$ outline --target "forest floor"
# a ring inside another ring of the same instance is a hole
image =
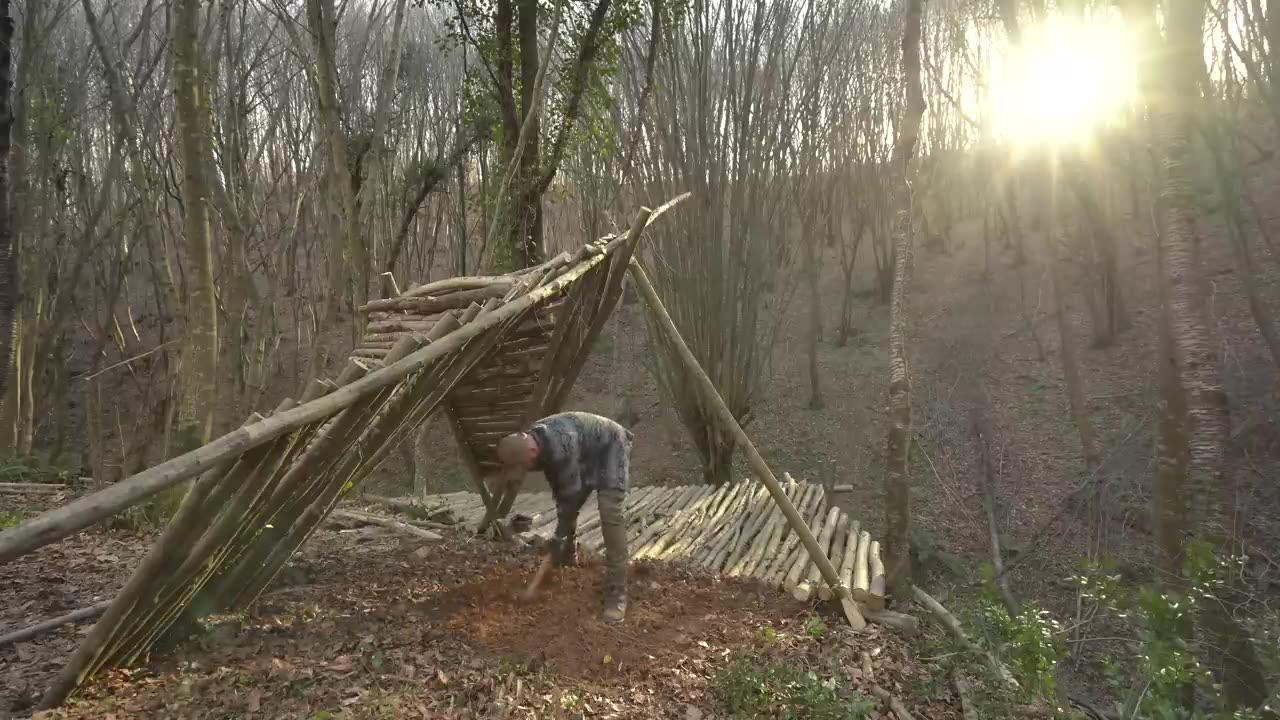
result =
[[[598,621],[600,568],[590,559],[555,576],[536,600],[517,600],[537,563],[534,553],[513,556],[507,548],[449,533],[443,542],[415,548],[394,537],[365,530],[319,532],[248,615],[217,619],[175,653],[159,653],[140,669],[106,673],[59,711],[35,715],[44,718],[585,718],[714,718],[787,703],[809,711],[812,717],[884,717],[868,694],[873,684],[903,699],[918,718],[959,718],[943,682],[932,698],[915,692],[929,684],[930,670],[914,660],[906,640],[875,627],[859,634],[770,588],[691,573],[667,564],[639,564],[633,570],[627,623],[617,627]],[[0,628],[19,627],[111,596],[127,577],[125,570],[144,553],[152,536],[109,532],[82,534],[0,568]],[[0,651],[0,718],[24,717],[90,625],[83,622]]]

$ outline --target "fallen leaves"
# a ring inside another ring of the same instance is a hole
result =
[[[258,717],[396,717],[450,720],[466,718],[680,718],[696,720],[715,716],[714,677],[739,652],[774,654],[804,662],[830,656],[860,674],[862,653],[875,660],[875,679],[888,689],[909,672],[901,644],[891,635],[830,633],[820,642],[804,634],[805,609],[782,597],[733,581],[718,581],[663,566],[648,568],[654,586],[637,584],[627,623],[616,627],[598,623],[599,568],[568,570],[555,590],[531,606],[518,606],[508,598],[524,586],[515,575],[532,570],[532,561],[497,552],[487,543],[445,541],[429,557],[406,571],[391,539],[367,543],[326,531],[292,563],[299,592],[274,591],[271,599],[239,622],[219,629],[219,640],[188,643],[171,658],[131,672],[114,672],[97,680],[58,720],[118,717],[187,716],[217,713]],[[36,643],[0,656],[0,669],[21,666],[36,696],[75,645],[74,634],[60,644]],[[36,592],[12,606],[22,613],[43,612]],[[769,644],[759,640],[764,627],[774,628]],[[93,553],[81,553],[93,567],[100,567]],[[0,718],[11,708],[0,703]]]

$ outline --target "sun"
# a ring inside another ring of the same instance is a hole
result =
[[[1136,83],[1134,38],[1117,15],[1109,14],[1078,19],[1056,16],[1026,31],[1022,48],[1015,48],[1005,60],[992,68],[992,118],[997,138],[1020,145],[1041,144],[1056,146],[1086,142],[1097,129],[1121,117],[1133,103]]]

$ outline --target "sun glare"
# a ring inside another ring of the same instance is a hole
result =
[[[1086,142],[1095,130],[1119,116],[1132,103],[1135,86],[1135,73],[1133,37],[1116,16],[1075,19],[1057,17],[1028,30],[1024,37],[1024,46],[1014,51],[1008,59],[993,68],[992,106],[995,134],[1006,141],[1022,145],[1037,144],[1061,145]]]

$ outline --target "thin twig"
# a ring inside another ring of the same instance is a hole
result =
[[[91,380],[115,368],[126,365],[153,354],[162,349],[177,342],[176,339],[162,343],[151,349],[127,359],[120,361],[89,375],[82,375],[77,379],[86,380]]]

